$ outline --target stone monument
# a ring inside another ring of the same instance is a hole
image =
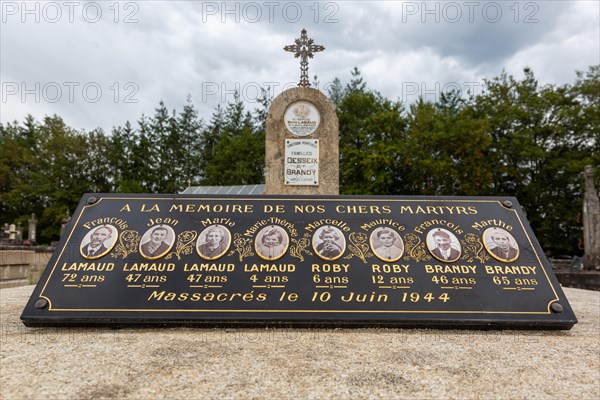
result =
[[[318,90],[309,87],[308,70],[308,58],[313,58],[313,54],[324,50],[323,46],[315,45],[312,39],[308,39],[306,30],[302,30],[300,38],[295,40],[295,44],[283,47],[287,51],[294,52],[296,58],[301,58],[301,77],[299,86],[285,91],[275,98],[270,108],[266,124],[266,185],[265,194],[292,194],[335,195],[339,194],[339,135],[338,120],[334,108],[325,95]]]
[[[69,222],[71,218],[71,216],[68,209],[67,208],[65,215],[65,216],[61,221],[60,236],[62,237],[67,225]]]
[[[300,86],[284,91],[271,103],[266,128],[266,196],[137,194],[84,194],[70,221],[65,217],[64,234],[20,319],[28,326],[74,325],[173,324],[190,323],[202,325],[389,326],[545,328],[568,329],[578,322],[516,198],[490,198],[403,196],[339,196],[339,131],[335,109],[323,93],[309,87],[308,58],[325,47],[314,44],[303,29],[299,39],[284,48],[302,60]]]
[[[17,232],[16,225],[14,224],[10,224],[8,232],[9,234],[9,240],[14,241],[17,239]]]
[[[23,228],[20,222],[18,222],[16,229],[16,243],[20,245],[23,239]]]
[[[37,219],[34,212],[33,214],[32,212],[31,217],[28,221],[29,226],[28,227],[28,239],[31,243],[35,243],[36,241],[36,229],[38,220]]]
[[[584,170],[584,174],[586,182],[583,207],[584,237],[584,267],[587,269],[600,269],[600,203],[594,183],[594,177],[595,173],[594,169],[591,165],[587,165]]]

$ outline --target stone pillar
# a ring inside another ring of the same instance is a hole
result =
[[[12,241],[16,240],[16,233],[17,235],[16,225],[14,224],[10,224],[8,234],[9,232],[9,240],[13,240]]]
[[[16,236],[16,241],[19,246],[22,242],[23,232],[23,226],[22,228],[20,221],[17,225],[16,230],[17,231]]]
[[[584,175],[586,181],[583,208],[584,242],[584,268],[589,269],[600,269],[600,203],[594,183],[594,178],[595,172],[593,167],[589,165],[584,168]]]
[[[66,211],[65,218],[61,221],[60,236],[62,237],[63,234],[69,221],[70,221],[71,217],[68,208]]]
[[[2,227],[2,231],[0,235],[0,238],[4,239],[8,239],[9,238],[9,234],[10,230],[9,229],[9,225],[8,223],[4,223]]]
[[[306,87],[296,87],[285,91],[275,98],[270,107],[266,124],[266,147],[265,151],[266,173],[266,183],[265,194],[318,195],[339,195],[339,124],[335,109],[324,94],[315,89]]]
[[[32,212],[31,217],[28,221],[28,239],[32,244],[36,242],[36,229],[38,220],[37,219],[34,213],[33,214]]]

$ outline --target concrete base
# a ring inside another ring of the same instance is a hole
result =
[[[583,271],[575,272],[560,270],[554,270],[555,275],[562,286],[591,290],[600,291],[600,271]]]
[[[15,249],[0,249],[0,289],[4,288],[8,288],[37,283],[42,273],[52,254],[52,249],[45,251],[25,250],[16,246]]]
[[[430,398],[525,398],[538,399],[559,398],[600,399],[600,292],[563,288],[580,322],[570,331],[477,331],[414,329],[357,329],[329,330],[156,328],[152,329],[26,328],[18,319],[34,286],[0,290],[1,351],[0,356],[0,399],[116,398],[120,399],[185,398],[195,399],[206,398]]]

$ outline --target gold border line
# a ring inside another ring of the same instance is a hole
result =
[[[529,236],[527,231],[524,226],[517,212],[513,209],[520,224],[525,234],[542,270],[555,297],[554,299],[547,304],[548,310],[552,302],[560,300],[558,296],[554,287],[547,274],[543,264],[540,259],[535,247],[532,242]]]
[[[60,253],[57,257],[55,264],[52,269],[45,284],[40,292],[40,296],[41,298],[50,280],[53,275],[56,268],[64,252],[68,246],[67,246],[75,230],[75,228],[79,226],[79,221],[81,218],[85,209],[85,208],[94,206],[95,205],[102,201],[101,197],[100,200],[94,204],[90,205],[83,206],[77,219],[74,224],[72,229],[64,244],[63,248]]]
[[[241,197],[233,199],[231,198],[211,198],[195,197],[191,198],[171,197],[103,197],[97,202],[92,205],[87,205],[82,208],[92,207],[97,204],[102,200],[150,200],[167,201],[171,200],[186,201],[195,201],[199,200],[212,201],[221,201],[225,200],[232,201],[272,201],[276,200],[281,201],[317,201],[317,199],[306,199],[297,197],[281,198],[251,198]],[[334,199],[324,198],[318,199],[318,201],[337,202],[350,202],[371,201],[394,202],[439,202],[437,203],[448,202],[453,203],[460,202],[489,203],[498,203],[498,205],[505,209],[502,205],[499,200],[490,199],[486,200],[469,200],[465,199],[459,200],[444,200],[422,199],[388,199],[372,196],[372,198],[351,199],[345,198]],[[511,211],[516,211],[513,208]]]
[[[376,311],[368,310],[216,310],[162,309],[53,309],[51,300],[43,295],[50,280],[53,275],[58,264],[86,208],[95,206],[104,200],[126,200],[193,201],[201,200],[210,201],[272,201],[276,200],[283,201],[315,201],[315,199],[285,198],[206,198],[150,197],[102,197],[93,204],[83,206],[63,247],[39,295],[49,301],[49,311],[77,311],[100,312],[108,311],[113,312],[159,312],[163,313],[170,312],[220,312],[227,313],[238,312],[242,313],[251,312],[279,313],[277,312],[300,313],[308,312],[313,313],[330,313],[334,312],[345,313],[418,313],[459,314],[502,314],[545,315],[551,314],[550,305],[554,302],[560,300],[551,282],[523,223],[516,209],[507,209],[515,214],[543,271],[555,297],[548,303],[546,312],[523,312],[501,311],[427,311],[405,310],[380,310]],[[455,203],[459,202],[484,203],[496,203],[505,209],[499,200],[464,200],[394,199],[383,199],[379,198],[367,199],[319,199],[319,201],[336,202],[358,202],[362,201],[401,202],[446,202]]]
[[[391,202],[460,202],[497,203],[504,208],[499,200],[435,200],[421,199],[417,200],[399,199],[391,200],[374,197],[370,199],[347,199],[343,198],[337,199],[303,199],[291,197],[289,198],[241,198],[241,197],[234,200],[253,201],[309,201],[346,202],[374,201]],[[220,201],[229,200],[233,200],[230,198],[201,198],[173,198],[170,200],[177,200],[181,201],[190,200]],[[158,200],[167,200],[167,198],[158,198]],[[152,199],[150,198],[140,198],[141,200],[146,199]],[[125,200],[126,198],[117,198]]]
[[[516,312],[494,311],[446,311],[442,312],[438,311],[394,310],[307,310],[236,310],[228,310],[198,309],[193,310],[185,309],[53,309],[50,311],[72,311],[101,312],[159,312],[163,313],[168,312],[184,312],[195,313],[200,312],[213,313],[217,313],[221,312],[226,313],[262,313],[350,313],[384,313],[388,314],[393,313],[420,313],[429,314],[427,313],[446,314],[509,314],[532,315],[544,315],[551,314],[551,312]]]
[[[44,296],[40,294],[40,298],[43,298],[47,300],[49,304],[48,309],[48,310],[52,310],[52,303],[51,299],[46,296]]]

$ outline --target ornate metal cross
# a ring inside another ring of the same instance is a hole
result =
[[[283,50],[290,52],[294,52],[295,58],[301,58],[301,76],[299,86],[304,87],[310,87],[310,83],[308,77],[308,58],[313,58],[313,53],[320,52],[326,49],[324,46],[314,44],[313,39],[308,39],[306,29],[301,30],[301,36],[299,39],[295,39],[295,44],[285,46]]]

